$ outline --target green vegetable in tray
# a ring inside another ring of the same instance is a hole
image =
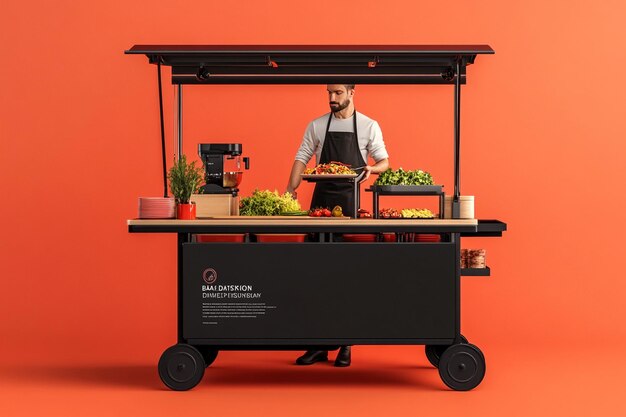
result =
[[[298,201],[294,199],[288,192],[281,195],[276,191],[262,190],[257,190],[249,197],[243,198],[240,202],[240,215],[245,216],[268,216],[279,215],[285,212],[293,212],[300,211],[301,207]]]
[[[430,173],[420,170],[406,171],[401,168],[397,170],[388,169],[380,174],[374,184],[377,185],[432,185],[434,184],[432,176]]]
[[[309,212],[308,211],[304,211],[300,210],[298,211],[293,211],[281,212],[280,215],[285,216],[307,216]]]

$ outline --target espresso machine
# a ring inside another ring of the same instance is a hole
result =
[[[223,216],[239,216],[239,191],[238,187],[241,182],[244,168],[249,169],[250,162],[248,157],[241,157],[242,149],[242,144],[212,144],[198,144],[198,153],[204,166],[206,184],[200,190],[200,194],[192,194],[191,201],[196,204],[196,214],[198,218],[211,218]]]
[[[242,144],[198,144],[198,153],[201,159],[205,169],[205,178],[206,184],[202,189],[203,194],[229,194],[235,197],[238,195],[238,185],[241,183],[243,172],[241,165],[242,160],[246,170],[249,169],[249,157],[241,157],[242,149]]]

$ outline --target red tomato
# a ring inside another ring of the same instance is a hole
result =
[[[331,217],[331,211],[329,209],[325,208],[322,211],[322,215],[325,217]]]

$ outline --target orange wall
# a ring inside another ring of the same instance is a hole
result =
[[[137,196],[160,195],[160,158],[156,69],[143,57],[122,55],[133,44],[289,43],[294,44],[490,44],[497,55],[479,58],[468,70],[468,85],[462,88],[462,194],[475,195],[477,217],[506,220],[510,227],[503,239],[478,239],[464,246],[487,248],[493,277],[463,279],[463,332],[483,344],[506,340],[528,343],[585,342],[607,338],[623,342],[626,334],[615,318],[626,316],[623,246],[625,198],[622,193],[626,131],[623,75],[626,2],[618,1],[593,2],[497,1],[465,2],[366,1],[178,2],[114,0],[95,4],[65,1],[5,4],[0,19],[1,46],[0,157],[3,226],[0,255],[0,332],[21,343],[0,342],[4,354],[35,356],[45,341],[47,357],[78,357],[100,352],[111,358],[156,355],[175,340],[175,240],[174,236],[127,234],[125,220],[136,216]],[[185,151],[194,156],[197,142],[240,140],[253,163],[241,187],[246,196],[256,187],[284,190],[291,163],[307,122],[327,110],[324,86],[220,86],[185,88]],[[380,121],[394,167],[426,169],[452,192],[452,88],[440,86],[358,86],[357,109]],[[173,137],[173,86],[165,85],[168,151],[171,160]],[[302,198],[311,194],[303,185]]]

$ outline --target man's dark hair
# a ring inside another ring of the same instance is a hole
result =
[[[350,89],[354,90],[355,88],[355,84],[344,84],[344,85],[346,88],[346,90],[350,90]]]

